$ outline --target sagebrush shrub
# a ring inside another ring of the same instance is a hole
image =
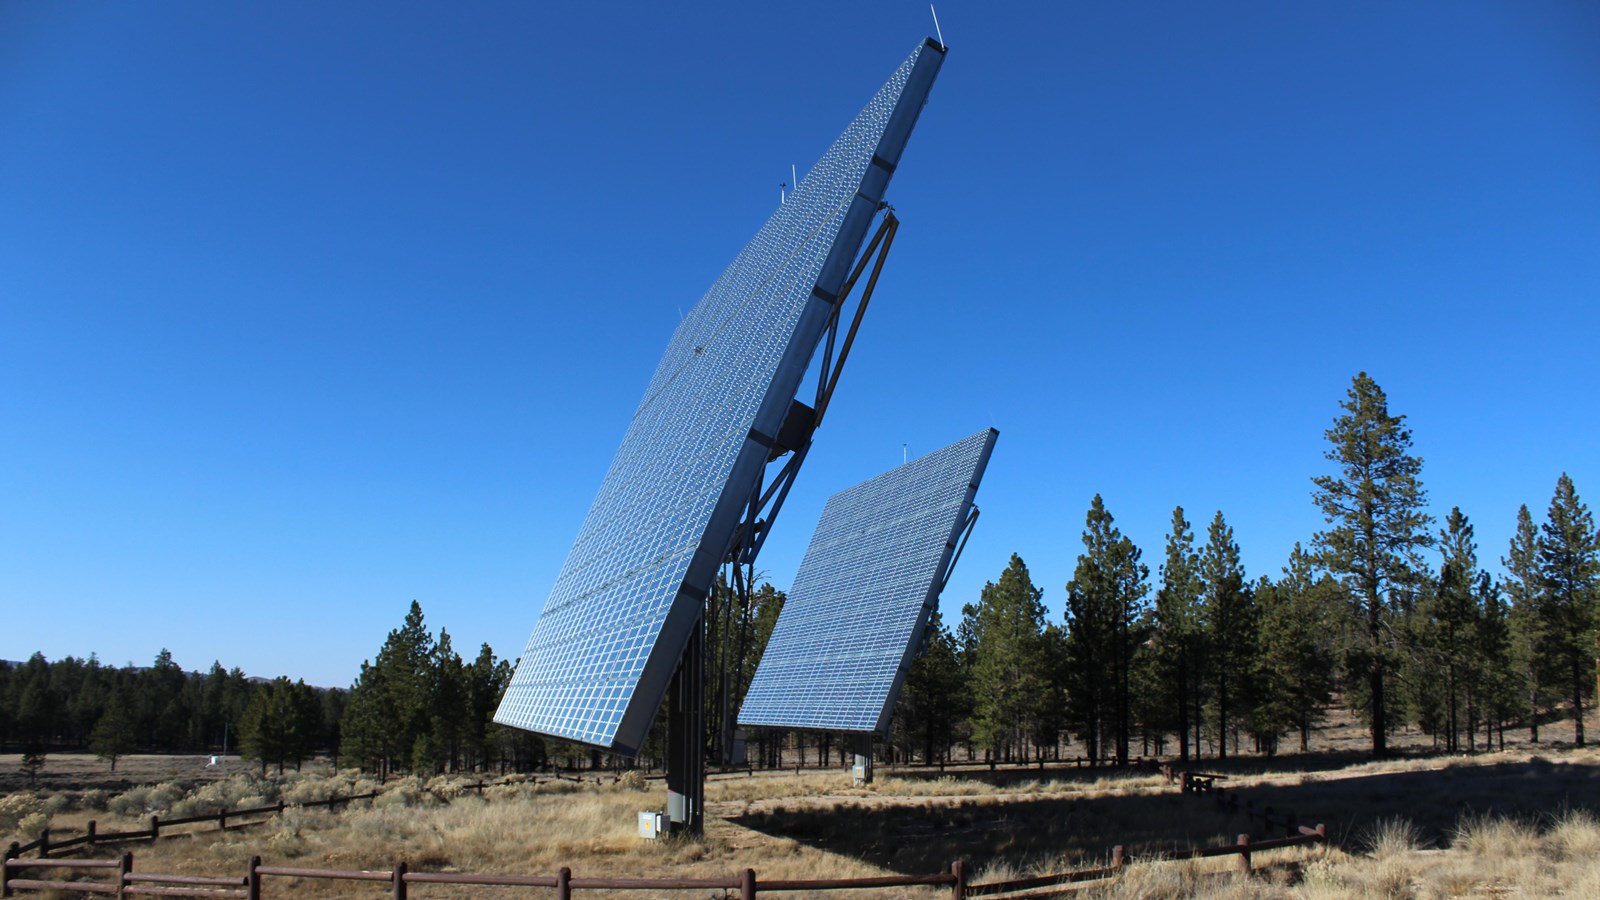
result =
[[[0,835],[13,836],[23,841],[30,841],[38,836],[38,832],[48,825],[48,816],[45,812],[43,802],[33,795],[19,793],[0,798]]]

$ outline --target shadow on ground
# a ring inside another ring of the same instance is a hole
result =
[[[1403,818],[1417,825],[1426,840],[1444,847],[1462,818],[1481,816],[1517,818],[1543,826],[1565,809],[1581,809],[1600,815],[1600,764],[1534,760],[1481,765],[1463,761],[1440,760],[1438,769],[1374,774],[1347,778],[1302,774],[1298,784],[1240,787],[1238,795],[1259,805],[1294,811],[1302,822],[1326,822],[1332,837],[1353,849],[1359,849],[1372,825],[1384,819]]]
[[[730,819],[736,825],[866,861],[897,872],[922,874],[943,869],[959,857],[978,869],[1000,863],[1019,869],[1092,865],[1107,858],[1113,845],[1122,844],[1134,858],[1173,850],[1229,843],[1241,832],[1267,838],[1281,833],[1218,806],[1209,795],[1180,795],[1175,788],[1170,793],[1084,798],[875,798],[823,807],[818,805],[777,806]],[[1233,791],[1242,799],[1283,812],[1293,811],[1302,825],[1326,824],[1333,842],[1360,851],[1373,826],[1386,819],[1404,818],[1418,826],[1426,841],[1443,847],[1464,816],[1506,816],[1545,825],[1564,808],[1581,808],[1600,815],[1600,764],[1534,761],[1480,765],[1442,761],[1439,770],[1379,773],[1343,778],[1306,773],[1294,784],[1252,785],[1242,776]],[[1003,778],[1023,773],[995,773]]]
[[[1173,793],[1084,799],[1070,797],[1010,800],[1004,797],[919,799],[891,798],[844,802],[830,807],[775,808],[730,819],[735,824],[910,875],[944,870],[958,857],[979,870],[999,862],[1021,869],[1032,865],[1088,865],[1108,859],[1113,845],[1122,844],[1134,855],[1221,842],[1228,829],[1226,816],[1212,805]]]

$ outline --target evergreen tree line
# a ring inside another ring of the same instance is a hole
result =
[[[335,748],[344,692],[314,688],[282,678],[269,683],[247,677],[238,667],[226,670],[216,661],[207,673],[185,672],[164,648],[149,667],[106,667],[92,654],[86,660],[69,656],[51,663],[40,652],[18,665],[0,662],[0,744],[37,757],[53,752],[92,750],[114,765],[119,757],[133,752],[239,753],[280,764],[296,763],[314,753]],[[293,695],[293,720],[278,721],[271,712]]]
[[[1176,507],[1155,576],[1097,495],[1090,505],[1062,622],[1049,622],[1039,589],[1018,555],[964,612],[953,633],[935,617],[924,654],[912,668],[898,709],[895,740],[902,753],[943,761],[958,747],[1002,761],[1048,758],[1076,738],[1082,757],[1126,763],[1130,754],[1225,757],[1244,748],[1272,754],[1286,736],[1307,749],[1312,731],[1337,693],[1371,725],[1374,753],[1385,753],[1388,733],[1414,724],[1450,751],[1503,745],[1505,728],[1522,725],[1537,742],[1540,720],[1570,715],[1579,746],[1586,742],[1581,715],[1593,696],[1600,599],[1600,534],[1568,475],[1561,474],[1542,525],[1522,506],[1498,579],[1482,568],[1472,523],[1455,507],[1435,531],[1404,416],[1390,414],[1383,390],[1361,372],[1326,435],[1335,473],[1314,478],[1313,498],[1329,527],[1311,538],[1309,550],[1297,543],[1278,577],[1247,577],[1232,530],[1219,510],[1199,540],[1182,507]]]
[[[1313,478],[1313,498],[1328,527],[1294,548],[1278,576],[1247,577],[1232,529],[1218,510],[1199,538],[1183,507],[1176,507],[1155,575],[1097,494],[1090,503],[1061,622],[1052,622],[1024,561],[1016,554],[950,630],[936,613],[896,708],[893,738],[897,755],[941,762],[958,750],[1000,761],[1052,759],[1077,740],[1077,755],[1126,763],[1132,754],[1225,757],[1246,749],[1273,754],[1286,736],[1303,748],[1336,694],[1366,717],[1377,754],[1395,729],[1415,724],[1449,751],[1503,743],[1506,727],[1522,726],[1538,742],[1541,720],[1570,715],[1578,744],[1586,742],[1581,715],[1592,699],[1600,602],[1600,534],[1568,475],[1561,475],[1542,524],[1523,505],[1497,579],[1483,569],[1472,523],[1458,507],[1435,529],[1403,416],[1390,414],[1384,392],[1363,372],[1357,375],[1326,437],[1334,472]],[[280,679],[262,684],[215,663],[208,674],[184,673],[164,650],[149,669],[105,667],[92,657],[0,665],[0,743],[38,753],[89,746],[113,761],[123,753],[217,751],[231,735],[246,755],[283,768],[321,751],[382,775],[603,764],[602,754],[493,724],[492,717],[514,669],[485,643],[470,663],[455,651],[448,631],[431,634],[415,601],[346,694]],[[722,580],[711,594],[705,621],[707,760],[728,763],[733,721],[782,608],[784,595],[766,583],[750,592],[747,604]],[[753,729],[747,753],[754,765],[783,765],[782,750],[814,742],[821,762],[851,747],[847,736]],[[664,756],[664,714],[642,752],[647,764]]]

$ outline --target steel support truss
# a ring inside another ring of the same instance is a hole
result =
[[[733,689],[743,681],[755,576],[755,561],[811,447],[813,434],[823,421],[900,225],[892,207],[882,204],[883,218],[841,289],[821,343],[823,354],[813,406],[794,399],[768,466],[749,497],[726,554],[724,583],[708,594],[700,622],[669,687],[668,769],[669,819],[672,832],[702,834],[706,739],[704,640],[710,615],[717,617],[718,635],[729,636],[737,624],[737,641],[730,658],[730,641],[723,637],[716,662],[718,722],[715,746],[717,764],[727,767],[732,761],[734,741]],[[867,277],[847,329],[841,338],[842,311],[864,273]],[[773,464],[782,458],[783,463],[773,475]]]

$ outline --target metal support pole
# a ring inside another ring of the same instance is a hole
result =
[[[873,762],[872,758],[873,744],[873,736],[870,732],[858,735],[852,772],[853,782],[858,785],[871,784],[873,780]]]
[[[668,793],[667,817],[669,832],[696,835],[703,834],[704,760],[705,736],[703,660],[704,652],[704,617],[693,630],[668,691],[667,781]]]

